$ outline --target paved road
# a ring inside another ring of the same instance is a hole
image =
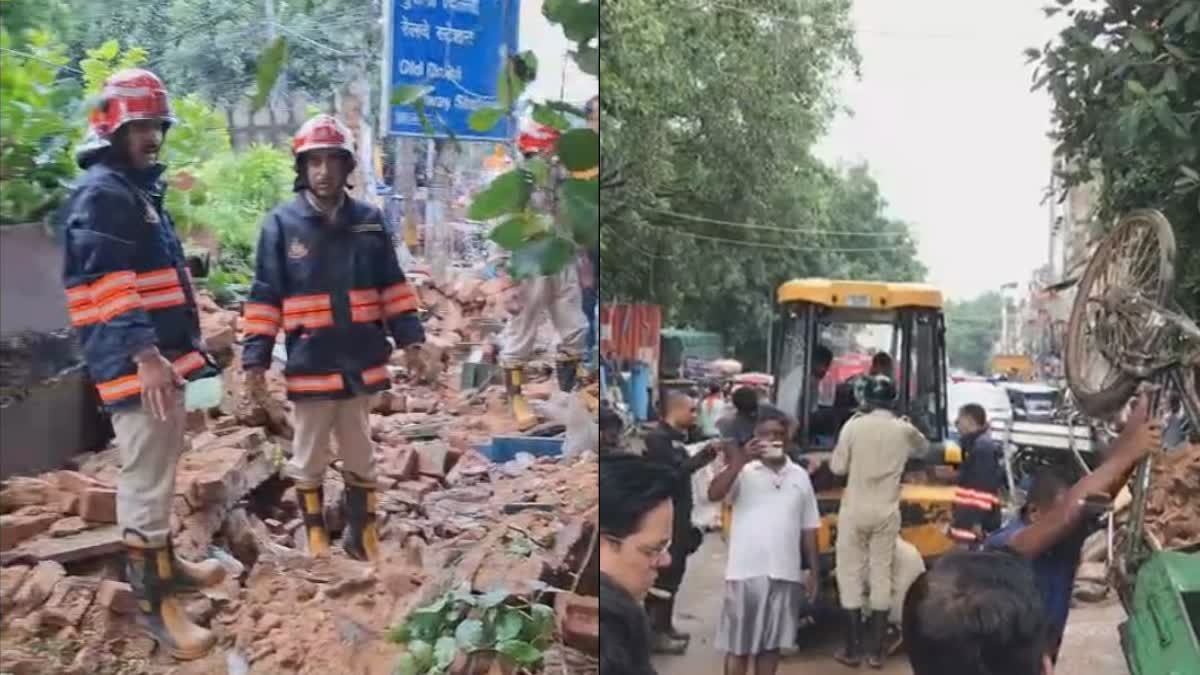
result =
[[[721,590],[726,548],[718,535],[709,535],[700,550],[691,558],[679,601],[677,625],[680,629],[693,634],[691,647],[686,655],[657,657],[656,666],[660,675],[720,675],[722,671],[722,656],[712,645],[721,603]],[[1067,674],[1084,673],[1088,675],[1128,675],[1117,639],[1116,625],[1125,618],[1122,608],[1115,601],[1107,604],[1082,606],[1073,609],[1065,637],[1058,672]],[[881,673],[885,675],[911,675],[911,670],[903,656],[891,659],[882,671],[866,669],[851,672],[830,657],[836,645],[836,635],[828,630],[818,630],[812,637],[812,642],[797,653],[784,659],[778,675],[840,675],[856,672]]]

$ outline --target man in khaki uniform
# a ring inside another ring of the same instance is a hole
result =
[[[872,376],[864,388],[864,412],[850,419],[842,429],[830,463],[831,472],[848,477],[839,513],[836,547],[838,587],[847,625],[845,649],[834,656],[845,665],[856,666],[860,663],[864,645],[861,612],[871,610],[865,644],[869,666],[880,667],[884,658],[883,637],[892,600],[892,565],[900,524],[900,484],[906,462],[926,447],[927,441],[916,428],[891,411],[897,393],[891,379],[885,375]]]

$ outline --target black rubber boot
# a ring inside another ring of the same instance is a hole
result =
[[[138,626],[162,648],[177,660],[193,660],[204,657],[216,643],[216,638],[210,631],[192,622],[177,597],[178,585],[173,573],[174,565],[167,545],[151,546],[139,532],[127,529],[123,535],[126,548],[127,576],[139,609],[136,619]]]
[[[561,391],[568,393],[574,391],[579,380],[579,375],[580,361],[577,359],[564,359],[559,361],[556,366],[556,374],[558,383]]]
[[[379,558],[379,540],[376,519],[377,500],[376,487],[353,474],[347,472],[343,474],[346,488],[343,497],[343,505],[346,516],[347,529],[343,537],[342,546],[349,557],[362,561],[377,562]]]
[[[870,615],[867,630],[865,648],[868,666],[874,669],[882,669],[886,656],[886,646],[884,637],[887,626],[888,611],[873,611]]]
[[[300,503],[303,520],[306,531],[309,556],[320,556],[327,555],[330,549],[329,536],[324,517],[324,508],[323,487],[305,487],[297,486],[296,490]]]
[[[845,643],[843,648],[834,653],[834,657],[838,662],[849,667],[858,668],[862,662],[862,617],[859,610],[843,610]]]
[[[651,649],[655,653],[677,655],[685,653],[688,644],[686,640],[670,635],[670,613],[671,607],[668,599],[648,595],[645,600],[646,613],[651,627],[652,639]]]

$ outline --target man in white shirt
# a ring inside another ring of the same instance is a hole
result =
[[[726,467],[712,481],[708,495],[711,501],[729,500],[733,511],[723,607],[715,647],[726,654],[724,675],[745,675],[753,659],[755,675],[775,675],[781,649],[795,648],[800,616],[805,605],[815,600],[820,576],[816,536],[820,524],[816,497],[806,471],[789,459],[783,450],[789,426],[787,416],[767,408],[757,421],[754,438],[742,449],[729,450]],[[802,560],[810,565],[806,574]]]

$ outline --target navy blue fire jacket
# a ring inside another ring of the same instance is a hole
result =
[[[98,162],[89,164],[68,200],[64,230],[64,277],[70,320],[79,336],[87,366],[105,406],[114,410],[140,403],[141,388],[133,355],[146,348],[155,345],[182,378],[193,380],[218,374],[219,368],[203,350],[197,309],[183,250],[170,219],[163,207],[162,165],[139,171]]]
[[[387,365],[393,349],[387,338],[389,331],[400,349],[424,341],[424,333],[417,314],[418,300],[397,262],[392,231],[377,208],[347,197],[331,226],[326,224],[302,192],[294,199],[274,209],[263,222],[257,250],[256,276],[243,312],[244,339],[243,367],[268,369],[277,333],[282,326],[286,336],[287,363],[285,370],[289,399],[343,399],[388,389],[391,385]]]

